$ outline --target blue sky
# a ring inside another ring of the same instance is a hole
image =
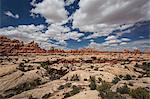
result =
[[[125,1],[115,0],[110,1],[102,0],[46,0],[1,0],[0,17],[1,21],[0,22],[0,35],[4,35],[9,37],[9,38],[22,40],[25,42],[36,41],[42,47],[48,49],[52,46],[59,48],[68,49],[91,48],[95,48],[99,50],[114,50],[133,49],[138,48],[142,50],[149,50],[150,40],[149,41],[150,35],[150,10],[149,6],[150,2],[149,0],[127,0]]]

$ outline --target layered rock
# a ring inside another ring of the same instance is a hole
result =
[[[45,50],[40,48],[37,43],[34,42],[34,41],[30,43],[25,44],[21,41],[17,40],[13,39],[15,40],[12,40],[4,36],[0,36],[0,55],[16,55],[22,53],[44,53],[47,51]]]

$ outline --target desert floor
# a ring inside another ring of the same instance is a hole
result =
[[[8,99],[6,98],[15,99],[67,99],[65,98],[72,99],[150,99],[150,55],[146,54],[141,54],[119,53],[103,53],[99,54],[75,54],[77,55],[69,54],[37,54],[39,55],[33,54],[13,56],[0,56],[0,99]]]

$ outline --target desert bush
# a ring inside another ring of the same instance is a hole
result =
[[[121,80],[117,77],[115,77],[112,81],[113,84],[116,84]]]
[[[117,88],[117,92],[121,93],[122,94],[127,94],[131,91],[130,90],[126,84],[125,85],[119,88]]]
[[[119,74],[119,78],[122,78],[124,76],[120,75]]]
[[[64,94],[64,98],[62,99],[64,99],[71,96],[71,94],[69,92]]]
[[[99,84],[102,80],[102,78],[98,77],[98,82]]]
[[[22,84],[17,85],[17,86],[12,88],[5,91],[4,93],[8,95],[4,97],[7,98],[9,98],[13,96],[21,93],[25,91],[30,90],[36,87],[37,86],[42,84],[40,78],[39,78],[35,79],[35,80],[30,82],[26,82]]]
[[[96,81],[94,76],[90,76],[90,85],[89,86],[91,90],[95,90],[96,88]]]
[[[150,62],[143,62],[142,65],[146,67],[150,68]]]
[[[97,71],[98,71],[98,67],[95,67],[94,70]]]
[[[23,64],[25,63],[20,63],[18,67],[16,68],[18,69],[24,72],[25,72],[25,67],[27,67]]]
[[[97,92],[98,90],[100,93],[103,92],[107,91],[111,88],[111,84],[107,82],[103,81],[102,80],[102,84],[97,86],[96,90],[97,88]]]
[[[139,67],[139,64],[137,63],[133,66],[135,67]]]
[[[25,65],[24,63],[20,63],[18,67],[16,68],[18,69],[22,71],[22,72],[26,72],[34,69],[33,66],[29,65]]]
[[[130,81],[128,85],[133,86],[133,82],[132,84]]]
[[[79,76],[76,74],[71,77],[71,81],[80,81]]]
[[[91,59],[96,60],[97,58],[98,57],[92,56]]]
[[[64,85],[60,85],[57,89],[60,90],[64,89]]]
[[[4,99],[5,98],[1,95],[0,94],[0,99]]]
[[[51,93],[49,93],[45,94],[43,97],[42,95],[42,99],[49,99],[47,98],[51,97]]]
[[[78,88],[78,87],[74,85],[72,88],[74,89],[72,90],[71,91],[64,94],[64,98],[66,98],[74,95],[80,92],[80,88]]]
[[[36,98],[31,95],[30,95],[28,99],[39,99],[37,98]]]
[[[85,81],[87,81],[86,77],[84,80]]]
[[[150,99],[150,95],[149,91],[148,91],[144,88],[139,87],[139,88],[131,90],[129,94],[131,96],[136,99]]]
[[[23,63],[29,63],[31,61],[28,59],[25,59],[21,60],[25,62]]]
[[[124,97],[119,94],[115,92],[109,91],[104,92],[106,93],[102,92],[101,91],[100,95],[102,98],[103,99],[126,99],[126,97]]]
[[[60,85],[58,88],[58,90],[62,90],[62,89],[71,87],[71,83],[67,83],[63,85]]]
[[[47,70],[48,69],[48,65],[51,63],[48,61],[44,62],[42,62],[40,63],[41,67],[42,67]]]
[[[123,80],[131,80],[133,78],[128,74],[125,76],[124,76]]]

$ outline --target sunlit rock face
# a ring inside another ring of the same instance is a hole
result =
[[[37,43],[34,42],[34,41],[30,43],[25,44],[21,41],[17,40],[13,39],[15,40],[12,40],[4,36],[0,36],[0,55],[16,55],[20,53],[42,53],[47,52],[45,50],[40,48]]]

